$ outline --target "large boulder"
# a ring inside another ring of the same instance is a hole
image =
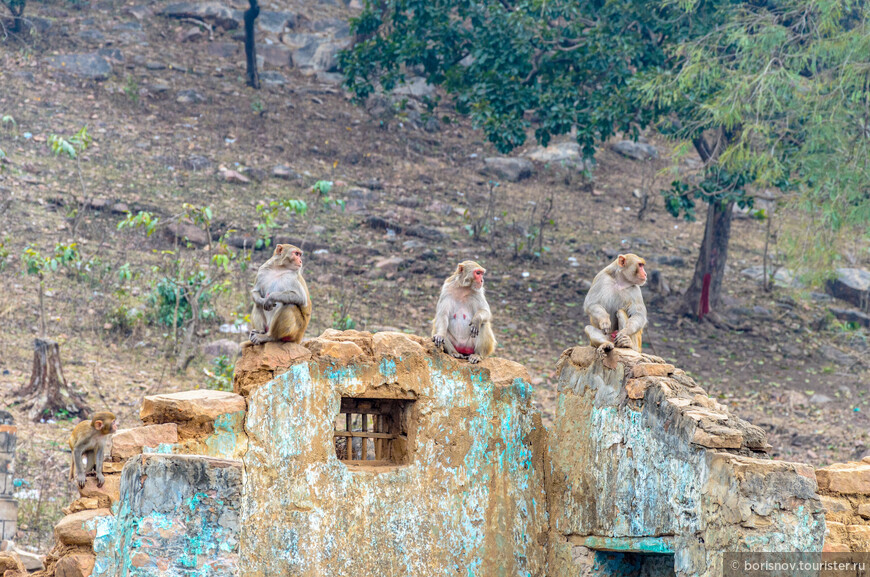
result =
[[[827,282],[826,286],[828,294],[852,304],[865,312],[870,313],[870,271],[856,268],[840,268],[835,271],[837,277]]]
[[[67,54],[55,56],[51,56],[46,59],[49,66],[56,71],[71,75],[76,77],[99,81],[108,79],[113,70],[112,65],[101,55],[95,52],[86,54]]]
[[[650,144],[628,140],[622,140],[612,145],[611,149],[621,155],[634,160],[644,161],[658,158],[659,154],[656,148]]]
[[[204,21],[227,30],[236,29],[243,25],[243,12],[232,9],[218,2],[177,2],[166,6],[159,12],[162,16],[178,19],[191,18]]]
[[[534,170],[534,165],[528,159],[522,158],[491,157],[485,159],[483,172],[494,177],[511,182],[517,182],[531,176]]]

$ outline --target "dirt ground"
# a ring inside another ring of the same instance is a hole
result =
[[[302,198],[312,207],[304,217],[279,216],[274,235],[304,241],[307,279],[315,309],[308,335],[317,335],[348,314],[361,330],[398,330],[428,335],[439,286],[459,261],[472,258],[487,267],[487,291],[499,345],[497,354],[527,365],[546,421],[554,413],[556,360],[565,348],[584,341],[582,304],[588,281],[619,252],[638,252],[667,278],[672,295],[647,294],[651,325],[644,334],[644,348],[684,369],[736,414],[768,430],[773,458],[824,464],[863,457],[869,450],[867,332],[834,322],[827,308],[849,305],[825,299],[820,288],[764,290],[739,271],[762,263],[766,224],[752,219],[735,219],[721,313],[734,324],[752,331],[728,331],[672,313],[691,275],[704,226],[668,216],[656,191],[669,181],[666,169],[692,170],[692,161],[672,162],[668,144],[650,135],[662,155],[648,164],[624,158],[606,147],[597,155],[591,182],[571,167],[538,164],[532,177],[516,183],[501,181],[490,196],[490,176],[482,175],[483,159],[497,154],[469,124],[442,105],[433,116],[440,119],[438,131],[426,132],[405,109],[380,118],[353,104],[340,88],[287,69],[287,84],[254,91],[244,85],[242,61],[216,60],[203,49],[210,40],[176,43],[177,23],[152,15],[141,20],[146,43],[115,43],[125,58],[106,82],[74,80],[46,66],[47,56],[88,51],[78,32],[97,29],[111,40],[121,25],[137,20],[118,3],[30,3],[28,12],[52,20],[52,29],[35,40],[0,42],[0,115],[15,119],[0,125],[0,147],[10,158],[0,176],[0,322],[0,387],[4,408],[12,412],[19,426],[19,459],[15,467],[23,492],[20,543],[47,550],[54,520],[68,500],[66,438],[75,420],[59,418],[35,425],[21,415],[13,391],[28,381],[38,327],[36,278],[22,274],[20,254],[29,244],[45,253],[57,243],[77,243],[89,265],[78,273],[57,272],[46,279],[47,334],[60,342],[65,375],[95,409],[107,407],[119,414],[122,427],[135,425],[143,395],[205,386],[210,360],[201,354],[182,372],[175,371],[175,342],[167,328],[144,319],[120,329],[113,320],[120,305],[144,311],[157,280],[171,273],[175,247],[162,228],[148,238],[141,230],[117,230],[122,208],[150,211],[167,221],[188,203],[213,210],[212,234],[257,235],[258,205],[274,200]],[[252,271],[233,268],[213,302],[218,319],[202,323],[195,344],[244,335],[221,332],[219,326],[245,320]],[[94,143],[77,161],[53,155],[47,144],[51,134],[72,136],[86,124]],[[783,231],[799,224],[794,215],[779,210],[774,217],[772,253],[778,254]],[[334,181],[331,197],[345,201],[345,207],[320,205],[310,187],[318,180]],[[186,267],[207,267],[212,253],[202,248],[177,250]],[[512,247],[542,224],[540,259]],[[498,218],[478,240],[467,230],[489,212]],[[859,255],[852,266],[870,267],[866,245],[841,247]],[[247,172],[249,184],[228,183],[221,168]],[[186,89],[198,92],[205,102],[183,105],[175,96]],[[285,165],[300,175],[287,181],[271,176],[274,165]],[[638,192],[651,191],[652,206],[640,220]],[[133,279],[122,281],[117,271],[127,263]],[[250,258],[254,268],[267,258],[263,250]]]

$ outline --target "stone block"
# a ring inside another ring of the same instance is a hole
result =
[[[308,361],[312,356],[311,351],[301,345],[294,343],[279,343],[271,342],[263,345],[248,346],[242,349],[242,356],[236,364],[234,372],[234,392],[246,397],[259,386],[272,379],[277,372],[285,370],[297,363]]]
[[[870,503],[863,503],[858,505],[857,510],[858,515],[866,519],[870,519]]]
[[[850,546],[846,544],[837,542],[829,542],[826,540],[822,550],[823,553],[847,553],[851,551]]]
[[[175,444],[178,440],[177,424],[173,423],[164,423],[155,425],[150,425],[117,431],[113,436],[111,456],[113,460],[122,461],[142,452],[144,447],[155,448],[162,444]]]
[[[67,515],[85,510],[92,510],[102,508],[100,501],[97,497],[80,497],[73,501],[70,505],[63,509],[63,512]],[[105,503],[108,505],[111,503]]]
[[[214,431],[214,420],[223,415],[245,411],[247,405],[243,396],[227,392],[202,389],[177,393],[148,396],[144,398],[140,412],[140,419],[147,424],[177,423],[179,440],[208,435]]]
[[[99,575],[187,575],[194,567],[196,575],[230,576],[239,575],[239,522],[242,487],[242,462],[190,455],[141,454],[130,459],[123,472],[121,504],[111,529],[100,533],[93,545],[100,569]],[[268,492],[259,495],[267,499]]]
[[[829,495],[820,495],[820,500],[827,514],[832,514],[844,512],[852,512],[852,507],[848,500],[844,498],[828,496]]]
[[[402,359],[414,356],[421,356],[426,352],[423,346],[413,338],[406,334],[394,332],[378,332],[373,335],[372,340],[373,351],[376,356],[389,357],[397,359]]]
[[[725,427],[721,427],[711,426],[706,429],[699,426],[695,430],[692,439],[692,443],[709,448],[716,448],[739,449],[743,443],[743,435],[738,431]]]
[[[54,529],[55,537],[59,542],[65,545],[82,545],[91,546],[96,533],[93,522],[96,518],[106,516],[112,516],[111,510],[107,509],[90,510],[82,511],[68,515],[60,520]]]
[[[85,486],[79,489],[79,493],[81,497],[96,498],[102,504],[108,502],[109,506],[119,499],[121,474],[104,474],[104,483],[102,487],[97,487],[96,476],[87,476]]]
[[[60,559],[55,566],[55,577],[90,577],[94,569],[96,558],[93,554],[81,553],[73,553]]]
[[[848,525],[846,528],[846,532],[850,539],[853,552],[854,551],[870,551],[870,525]]]
[[[820,491],[850,495],[870,495],[870,463],[858,462],[850,462],[846,463],[837,463],[824,468],[816,469],[816,475]]]

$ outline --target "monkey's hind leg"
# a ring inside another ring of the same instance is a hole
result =
[[[603,333],[600,329],[591,325],[586,325],[585,331],[590,341],[590,346],[597,348],[596,355],[599,360],[602,359],[614,349],[614,344],[610,341],[608,336]]]
[[[294,305],[281,305],[280,310],[276,311],[273,317],[271,326],[268,331],[262,334],[251,333],[250,339],[253,344],[263,344],[267,342],[282,341],[286,341],[298,343],[302,341],[302,334],[304,330],[304,325],[302,317],[298,307]]]

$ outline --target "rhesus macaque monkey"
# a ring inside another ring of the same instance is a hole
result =
[[[259,267],[252,293],[254,304],[251,315],[253,329],[250,334],[250,342],[244,343],[243,347],[274,341],[285,341],[301,343],[309,322],[312,308],[306,283],[302,275],[302,250],[290,244],[276,245],[272,258]]]
[[[68,442],[72,453],[69,480],[75,479],[81,489],[86,485],[86,475],[92,470],[96,471],[97,487],[102,487],[105,480],[102,470],[107,451],[110,450],[110,443],[113,433],[117,431],[117,423],[114,414],[110,412],[97,412],[91,419],[78,423],[73,429]],[[86,458],[83,465],[82,457]]]
[[[602,356],[610,352],[614,347],[629,348],[641,352],[642,329],[647,325],[647,314],[640,288],[646,281],[645,260],[633,254],[621,255],[596,275],[584,301],[584,310],[590,317],[590,325],[584,328],[592,346],[598,348],[598,353]]]
[[[437,303],[432,335],[433,341],[446,352],[456,358],[467,358],[472,365],[492,354],[497,344],[491,325],[492,315],[484,293],[484,281],[485,269],[474,261],[466,261],[459,264],[453,274],[445,280]]]

